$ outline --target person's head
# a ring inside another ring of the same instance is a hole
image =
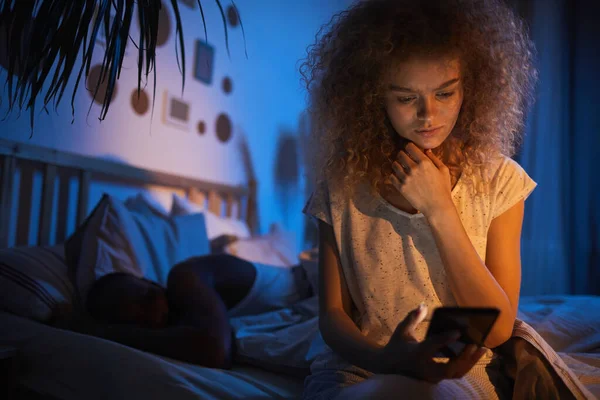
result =
[[[375,190],[391,172],[391,165],[398,153],[410,141],[423,149],[430,148],[449,166],[465,170],[487,161],[488,157],[513,154],[523,128],[525,112],[532,101],[537,72],[533,66],[534,48],[520,19],[500,0],[366,0],[357,2],[349,9],[336,16],[322,31],[315,45],[311,47],[301,69],[310,97],[309,107],[315,147],[313,167],[320,178],[344,179],[347,187],[354,187],[359,180],[367,179]],[[431,128],[441,128],[428,136],[417,132]]]
[[[384,95],[385,113],[391,127],[390,131],[393,135],[397,134],[401,139],[415,143],[420,149],[435,149],[441,146],[453,130],[461,110],[464,94],[460,62],[460,57],[447,55],[418,56],[414,55],[407,59],[394,61],[383,80],[388,84]]]
[[[106,323],[121,324],[129,324],[151,328],[158,328],[166,326],[169,312],[168,303],[165,289],[153,282],[145,279],[141,279],[126,273],[111,273],[100,278],[93,284],[87,296],[86,306],[91,316],[95,319]]]

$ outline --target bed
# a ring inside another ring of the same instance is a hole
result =
[[[0,204],[0,348],[14,349],[16,366],[12,376],[17,393],[26,393],[29,398],[64,399],[118,399],[122,398],[159,399],[301,398],[303,377],[319,349],[312,346],[314,336],[318,335],[317,302],[314,295],[288,307],[259,315],[232,319],[240,354],[232,370],[210,369],[154,355],[112,342],[63,329],[56,323],[60,316],[69,313],[76,294],[69,285],[71,278],[63,244],[87,224],[98,208],[91,205],[103,199],[90,199],[90,187],[95,180],[133,187],[161,187],[198,206],[230,222],[243,221],[249,231],[245,242],[241,241],[229,251],[248,258],[271,256],[270,262],[284,268],[299,261],[285,252],[284,236],[274,233],[259,236],[256,232],[256,182],[251,179],[247,186],[229,186],[146,170],[108,161],[0,140],[1,183]],[[540,296],[522,298],[519,317],[534,327],[574,371],[592,396],[600,397],[600,298],[593,296]],[[210,251],[206,244],[198,245],[198,235],[183,235],[178,231],[169,238],[192,237],[185,245],[192,249],[177,256]],[[31,208],[35,181],[38,182],[39,200],[38,212],[15,213],[13,205],[18,201],[20,209]],[[146,199],[147,210],[152,209],[153,221],[169,220],[164,226],[174,226],[170,216],[161,216],[160,206]],[[159,281],[166,279],[159,266],[139,273]],[[41,172],[41,178],[24,178],[27,168]],[[76,211],[72,224],[78,229],[69,229],[68,211],[74,207]],[[22,291],[15,294],[5,289],[10,284],[12,289]],[[74,188],[69,196],[61,191]],[[37,262],[44,266],[31,267]]]
[[[94,211],[94,205],[102,200],[100,190],[113,190],[120,193],[121,201],[140,199],[132,193],[142,194],[156,212],[161,206],[146,196],[149,188],[157,193],[163,192],[185,201],[178,207],[197,207],[220,217],[218,232],[245,234],[231,225],[246,226],[247,245],[256,247],[278,235],[256,235],[256,182],[252,179],[244,186],[232,186],[138,168],[113,161],[88,157],[0,139],[0,251],[11,251],[12,263],[1,257],[0,279],[26,279],[41,287],[35,288],[54,300],[50,303],[27,301],[19,294],[20,306],[4,290],[0,304],[0,348],[16,349],[18,366],[15,376],[19,390],[55,399],[157,398],[296,398],[301,395],[303,379],[286,374],[279,374],[248,364],[236,364],[230,371],[209,369],[139,351],[116,343],[55,327],[56,314],[68,313],[72,294],[68,288],[64,242]],[[29,264],[32,259],[39,261],[44,259],[43,266],[35,270]],[[206,253],[208,249],[204,247],[198,250],[189,249],[195,255]],[[283,260],[279,264],[284,266],[294,261]],[[234,249],[241,253],[244,249],[239,244]],[[223,225],[229,223],[229,230]]]

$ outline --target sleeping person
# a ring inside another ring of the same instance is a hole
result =
[[[233,332],[228,318],[244,315],[257,314],[288,306],[313,294],[301,267],[284,268],[249,262],[227,254],[212,254],[188,259],[174,266],[169,273],[166,288],[154,282],[125,273],[113,273],[103,276],[94,283],[87,296],[86,307],[91,318],[70,329],[117,342],[138,349],[203,366],[226,369],[231,367],[234,353]]]

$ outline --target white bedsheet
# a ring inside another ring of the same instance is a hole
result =
[[[19,375],[21,384],[37,392],[66,400],[99,399],[158,399],[236,399],[301,398],[303,380],[279,375],[251,367],[237,366],[230,370],[221,370],[206,368],[157,356],[112,342],[51,327],[0,311],[0,344],[19,348],[19,359],[22,363]]]
[[[518,317],[533,327],[559,355],[587,389],[600,399],[600,296],[538,296],[521,298]],[[321,349],[312,340],[318,334],[317,303],[316,299],[311,298],[298,303],[293,307],[268,313],[258,316],[249,316],[232,320],[236,333],[240,355],[257,362],[258,365],[269,366],[277,365],[281,369],[308,369],[311,362]]]
[[[596,398],[600,399],[600,296],[537,296],[521,298],[519,310],[519,318],[531,325],[558,354],[565,363],[577,376],[581,382]]]
[[[600,353],[600,296],[537,296],[533,297],[523,297],[520,302],[519,317],[533,327],[548,343],[555,351],[567,353]]]

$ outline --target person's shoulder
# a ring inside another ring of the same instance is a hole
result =
[[[344,184],[343,180],[330,178],[322,178],[315,183],[313,193],[317,195],[329,198],[331,200],[336,199],[341,200],[350,196],[353,191],[348,188]]]
[[[533,183],[531,178],[524,169],[517,161],[510,157],[502,154],[490,155],[484,163],[474,165],[472,172],[472,184],[477,188],[476,193],[484,193],[490,196],[494,196],[494,194],[505,189],[510,186]]]
[[[314,216],[330,224],[332,224],[335,215],[339,212],[344,209],[347,202],[345,197],[345,193],[342,186],[335,180],[322,178],[316,181],[312,191],[303,209],[303,213]]]
[[[517,177],[524,178],[527,174],[523,167],[514,159],[505,155],[498,155],[492,158],[488,164],[488,175],[491,182],[498,182]]]
[[[517,161],[510,157],[503,155],[495,159],[490,164],[491,179],[488,185],[490,198],[492,199],[493,207],[492,217],[495,218],[515,204],[521,199],[526,200],[537,185],[537,184]]]

